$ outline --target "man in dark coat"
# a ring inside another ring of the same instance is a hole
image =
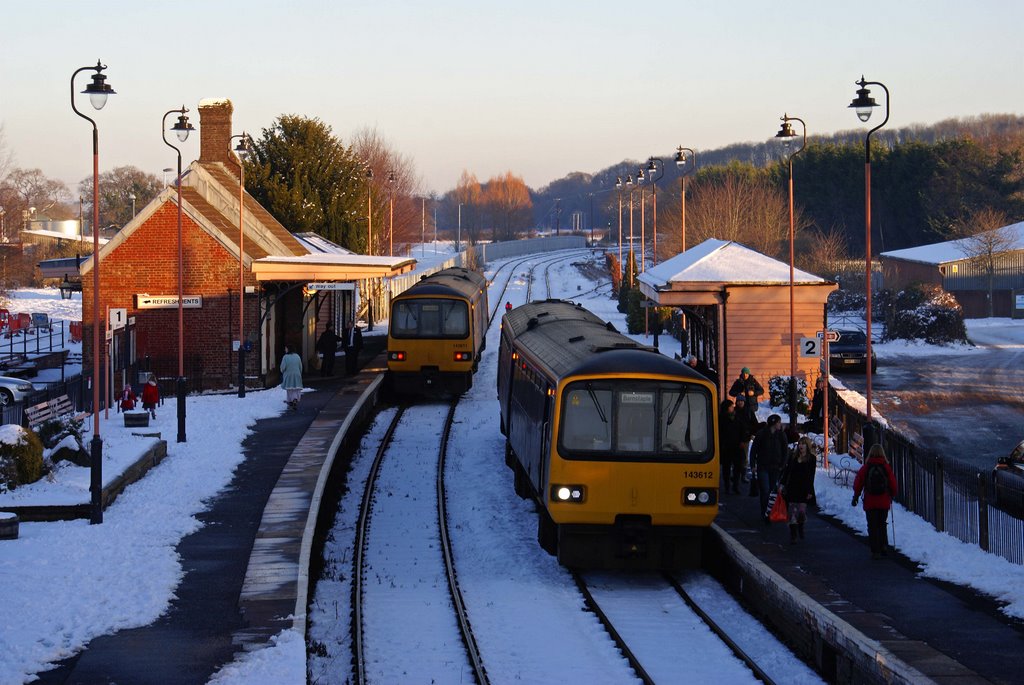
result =
[[[756,412],[758,405],[758,397],[764,394],[764,389],[754,376],[751,373],[749,367],[743,367],[740,376],[736,378],[728,393],[732,397],[744,396],[746,401],[748,411]]]
[[[788,446],[785,435],[782,429],[781,417],[773,413],[768,419],[766,424],[757,434],[754,438],[750,455],[751,468],[756,471],[759,490],[762,517],[765,523],[769,523],[768,517],[765,512],[767,506],[769,494],[777,489],[779,481],[779,476],[787,461],[788,455]]]
[[[721,402],[719,418],[719,453],[720,453],[723,484],[722,488],[723,492],[731,492],[739,495],[739,484],[743,471],[745,458],[740,449],[745,448],[745,442],[741,441],[741,437],[745,437],[746,427],[746,419],[737,414],[731,400],[726,399]]]
[[[328,323],[324,331],[319,338],[316,345],[316,350],[323,355],[320,372],[321,377],[332,376],[334,367],[335,359],[338,343],[340,339],[335,333],[333,323]]]
[[[346,374],[351,376],[357,373],[358,369],[358,357],[362,347],[362,337],[360,328],[353,321],[345,329],[342,341],[345,357]]]
[[[717,386],[718,382],[718,375],[702,360],[691,354],[686,359],[686,364]]]

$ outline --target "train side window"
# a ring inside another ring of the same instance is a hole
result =
[[[606,390],[581,388],[572,390],[566,395],[562,434],[563,445],[570,450],[592,451],[596,450],[607,451],[611,449],[611,431],[610,418],[612,414],[612,391]]]

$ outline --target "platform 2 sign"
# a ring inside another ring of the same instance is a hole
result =
[[[135,296],[137,309],[169,309],[178,307],[178,295],[159,295],[155,296],[147,294],[136,294]],[[187,309],[193,309],[202,308],[202,296],[189,296],[187,295],[182,298],[182,308]]]

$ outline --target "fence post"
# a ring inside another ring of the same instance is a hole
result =
[[[945,531],[944,520],[944,463],[942,457],[936,457],[935,462],[935,470],[933,482],[933,495],[935,511],[935,520],[933,525],[937,531],[941,532]]]
[[[987,485],[988,475],[980,471],[977,475],[978,481],[978,500],[979,516],[978,520],[979,544],[980,548],[985,551],[989,551],[989,532],[987,492]]]

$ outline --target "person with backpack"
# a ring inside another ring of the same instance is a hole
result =
[[[881,444],[876,443],[870,449],[867,459],[855,476],[852,506],[856,506],[862,493],[864,497],[863,508],[867,519],[868,535],[872,558],[877,559],[887,554],[887,521],[893,498],[898,493],[898,484]]]

